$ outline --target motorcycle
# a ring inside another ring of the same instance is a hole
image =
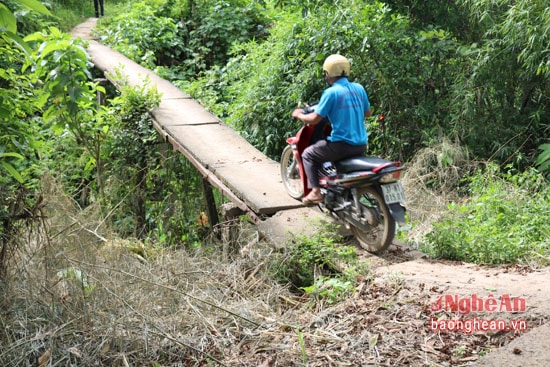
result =
[[[389,247],[396,233],[396,223],[406,229],[405,208],[402,204],[405,200],[405,192],[399,180],[403,169],[401,163],[370,156],[355,156],[334,162],[325,162],[319,174],[319,182],[324,201],[318,205],[321,210],[335,217],[353,233],[360,246],[369,252],[380,255]],[[288,194],[295,199],[301,199],[311,191],[307,186],[307,180],[301,157],[305,148],[319,140],[327,137],[331,132],[330,123],[325,119],[318,124],[314,125],[304,124],[296,135],[286,139],[288,144],[282,152],[280,163],[282,181]],[[316,106],[306,106],[303,113],[312,113]]]

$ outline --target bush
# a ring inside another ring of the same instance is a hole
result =
[[[170,18],[157,15],[155,10],[149,5],[142,3],[134,3],[129,11],[104,22],[104,27],[110,28],[102,33],[102,42],[125,55],[139,64],[152,69],[159,65],[174,65],[187,57],[187,50],[184,43],[185,31],[180,24]]]
[[[499,173],[497,165],[489,164],[484,171],[479,171],[470,179],[469,186],[472,198],[463,204],[451,204],[445,218],[435,223],[433,231],[426,236],[427,243],[422,248],[433,257],[489,264],[538,262],[544,265],[550,263],[550,240],[547,235],[550,231],[550,214],[548,207],[550,191],[542,175],[533,169],[524,173]]]
[[[207,223],[197,221],[205,205],[201,187],[201,177],[196,170],[181,154],[166,147],[159,140],[151,120],[150,111],[159,105],[160,97],[156,89],[146,84],[141,87],[135,87],[123,85],[119,96],[109,100],[112,120],[110,133],[105,143],[105,153],[108,157],[106,168],[109,174],[105,198],[107,206],[112,209],[111,224],[121,236],[134,236],[166,246],[185,244],[196,245],[206,230]]]
[[[262,42],[250,42],[233,47],[234,57],[215,73],[208,74],[209,81],[200,83],[189,91],[196,99],[205,100],[209,108],[215,104],[219,114],[219,105],[227,106],[220,116],[236,129],[252,144],[272,158],[278,157],[285,144],[285,137],[294,133],[299,126],[289,115],[299,101],[310,102],[318,100],[326,86],[322,73],[323,60],[330,54],[339,53],[349,58],[352,65],[351,80],[366,86],[375,114],[383,113],[387,116],[383,124],[377,124],[374,118],[369,119],[369,152],[396,157],[408,157],[431,136],[437,135],[449,118],[445,97],[454,77],[449,68],[449,59],[457,63],[456,44],[444,31],[431,29],[425,32],[411,31],[406,18],[391,14],[391,10],[379,3],[372,3],[358,9],[355,5],[345,9],[334,5],[317,8],[304,18],[298,13],[284,13],[270,30],[270,37]],[[213,89],[220,98],[211,98]]]
[[[337,243],[342,238],[335,237],[333,233],[337,233],[337,229],[328,227],[323,231],[317,231],[312,235],[299,235],[295,237],[294,244],[272,261],[271,268],[277,281],[284,284],[289,284],[294,291],[303,291],[312,296],[316,300],[321,300],[331,304],[341,300],[354,292],[358,276],[366,274],[365,264],[358,261],[355,246],[342,245]]]
[[[228,60],[232,45],[236,42],[243,42],[264,37],[267,33],[263,25],[265,21],[253,2],[242,0],[220,1],[193,1],[173,0],[161,5],[143,1],[133,1],[126,11],[111,19],[105,19],[101,24],[102,41],[113,48],[140,64],[151,69],[158,68],[161,74],[177,80],[195,78],[198,74],[216,66],[221,66]]]

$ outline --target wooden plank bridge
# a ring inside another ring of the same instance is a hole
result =
[[[106,78],[116,85],[115,75],[121,75],[129,85],[140,86],[146,83],[157,88],[162,96],[160,104],[152,113],[155,128],[163,139],[186,157],[209,183],[218,189],[242,210],[256,219],[263,215],[272,215],[282,210],[304,207],[300,202],[288,196],[281,181],[279,163],[272,160],[254,147],[217,117],[202,107],[200,103],[151,71],[141,66],[124,56],[92,39],[91,32],[97,20],[92,18],[78,26],[71,32],[74,37],[80,37],[89,41],[88,52],[94,65],[105,74]]]

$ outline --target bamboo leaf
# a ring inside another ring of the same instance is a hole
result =
[[[51,12],[40,2],[36,0],[18,0],[18,2],[28,9],[38,12],[45,15],[51,15]]]
[[[0,31],[6,30],[11,33],[15,34],[17,29],[16,24],[16,19],[14,15],[4,4],[0,3]]]
[[[11,175],[14,178],[19,182],[21,183],[25,182],[23,178],[17,170],[10,164],[8,162],[2,161],[1,164]]]

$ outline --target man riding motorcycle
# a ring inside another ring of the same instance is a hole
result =
[[[345,158],[364,154],[367,146],[368,137],[364,123],[364,119],[372,115],[369,101],[366,91],[360,84],[349,81],[350,63],[344,56],[333,54],[326,59],[323,65],[324,76],[329,86],[323,93],[315,112],[307,114],[300,108],[294,110],[291,116],[307,124],[314,125],[320,123],[324,118],[328,118],[331,124],[331,133],[325,140],[321,140],[306,148],[302,156],[304,168],[307,177],[308,187],[312,190],[302,201],[306,206],[323,202],[323,197],[320,190],[318,172],[324,162],[341,160]]]

